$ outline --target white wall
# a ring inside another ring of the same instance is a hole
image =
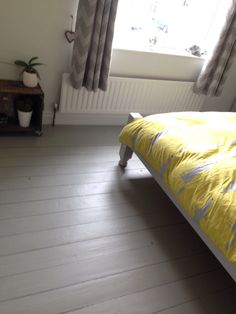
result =
[[[67,43],[64,37],[64,31],[70,27],[70,13],[75,12],[76,0],[0,0],[0,61],[12,62],[16,59],[27,59],[33,56],[39,56],[41,61],[47,65],[38,69],[42,79],[41,84],[45,92],[46,99],[46,110],[51,110],[53,102],[58,101],[61,79],[61,74],[69,69],[71,52],[72,46]],[[0,65],[0,78],[19,79],[18,75],[19,71],[15,68],[7,65]]]
[[[46,111],[50,111],[54,102],[58,102],[60,90],[61,76],[63,72],[68,72],[70,68],[72,46],[67,43],[64,37],[64,31],[70,28],[70,14],[76,13],[77,0],[0,0],[0,41],[1,45],[0,54],[0,61],[12,62],[16,59],[27,59],[32,56],[39,56],[41,60],[47,65],[40,69],[42,79],[41,84],[45,92],[46,98]],[[141,52],[136,52],[117,50],[113,52],[113,58],[111,68],[111,74],[118,76],[148,77],[154,78],[184,80],[191,81],[196,79],[200,71],[203,61],[202,59]],[[228,84],[226,91],[222,98],[217,100],[217,107],[228,109],[235,95],[232,84]],[[0,78],[17,79],[19,71],[15,68],[10,66],[0,64]],[[205,108],[210,109],[214,107],[215,100],[209,100],[206,104]],[[235,82],[235,74],[232,69],[232,73]]]

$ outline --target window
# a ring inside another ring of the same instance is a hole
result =
[[[191,53],[199,56],[210,53],[217,39],[223,25],[231,0],[119,0],[113,48],[120,49],[149,51],[169,53],[186,55]],[[193,52],[189,48],[197,45],[200,48],[195,47],[197,52]]]

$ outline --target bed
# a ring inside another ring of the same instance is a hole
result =
[[[143,118],[139,113],[130,113],[128,122],[121,132],[120,137],[121,144],[119,165],[125,168],[134,151],[157,182],[213,253],[236,282],[236,113],[208,112],[178,112],[153,115]]]

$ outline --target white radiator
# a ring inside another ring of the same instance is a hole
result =
[[[60,112],[70,114],[70,113],[101,114],[127,114],[130,112],[138,112],[145,114],[168,112],[175,111],[196,111],[200,110],[206,97],[197,95],[192,92],[193,82],[173,81],[161,80],[141,79],[114,77],[110,77],[107,91],[88,92],[85,88],[78,90],[72,88],[69,78],[69,74],[63,74],[60,107]]]

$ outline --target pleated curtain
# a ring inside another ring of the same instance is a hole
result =
[[[72,86],[77,89],[81,88],[82,86],[86,87],[89,91],[96,91],[100,89],[104,91],[107,89],[112,49],[112,44],[114,32],[114,27],[117,10],[118,0],[80,0],[78,8],[76,27],[72,61],[72,69],[71,78]]]
[[[233,0],[227,17],[226,22],[220,36],[217,44],[215,48],[211,57],[205,63],[196,83],[195,82],[194,91],[195,93],[204,94],[210,96],[220,96],[222,92],[227,76],[229,70],[233,62],[236,50],[236,1]]]

